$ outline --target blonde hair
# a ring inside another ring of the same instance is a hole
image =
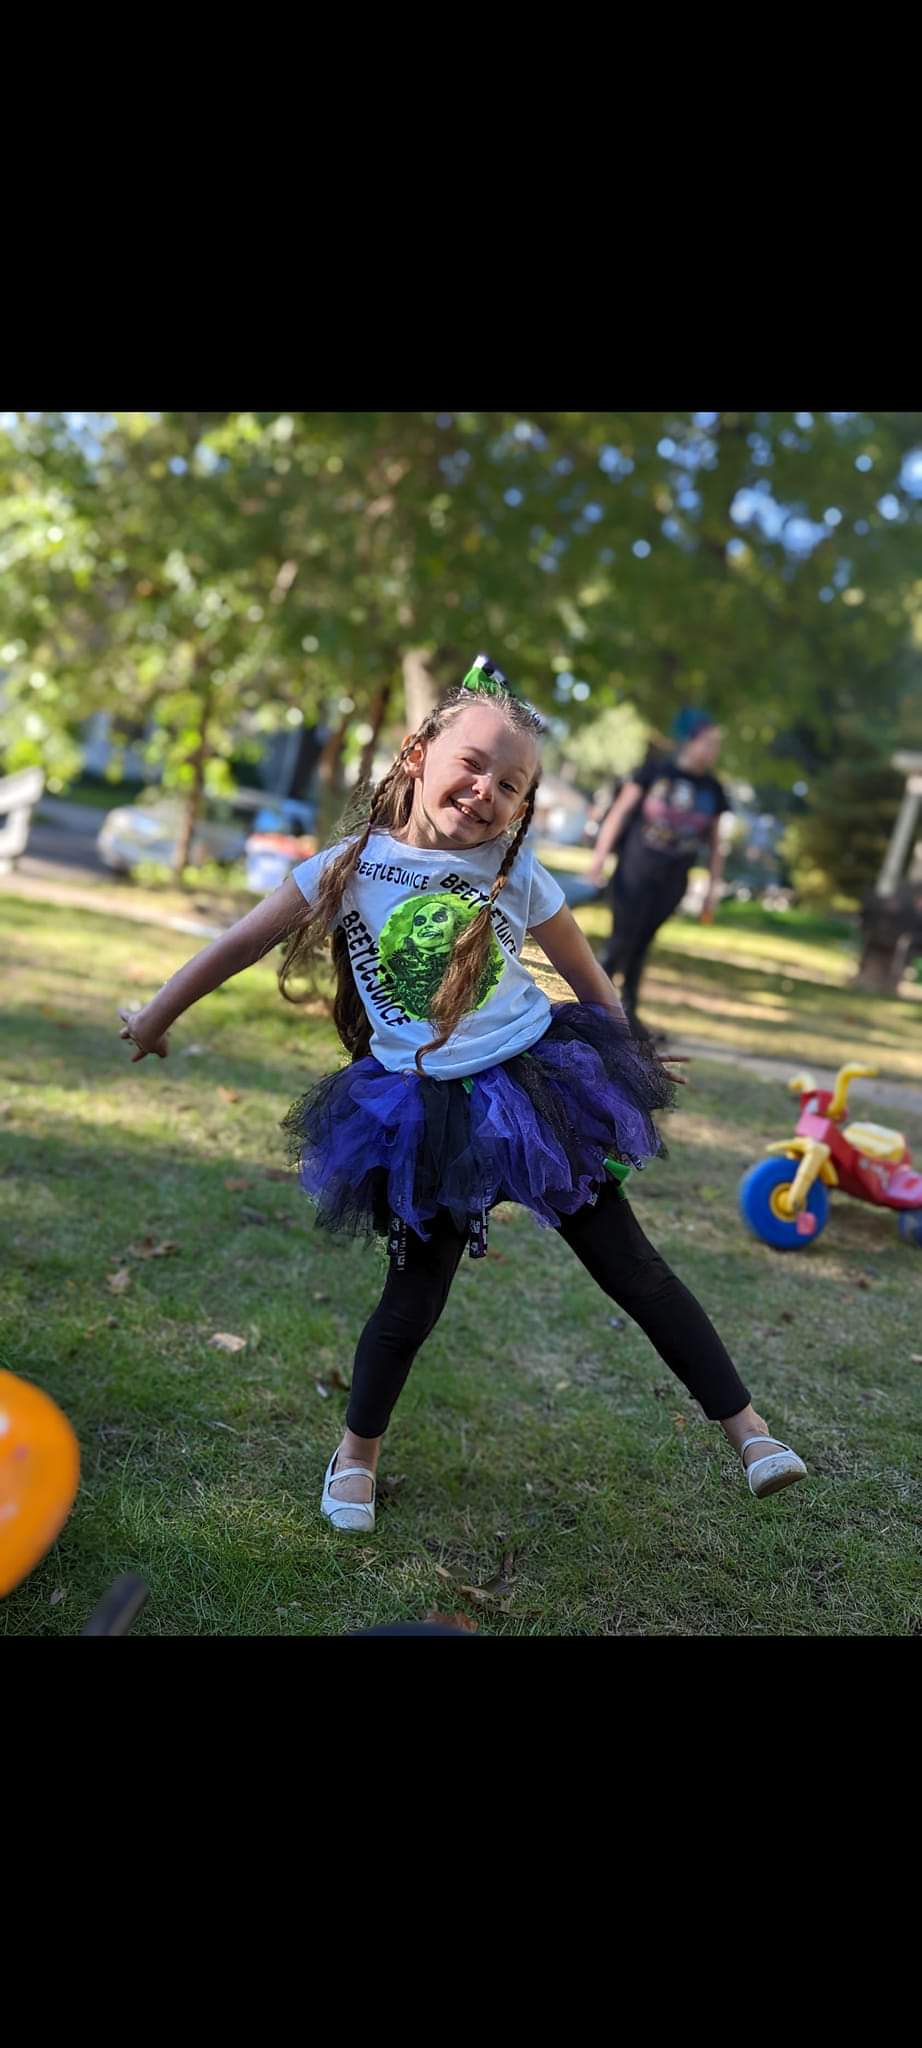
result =
[[[372,791],[363,790],[347,821],[348,843],[324,868],[315,898],[291,932],[278,976],[280,992],[289,1002],[305,1001],[313,992],[311,981],[329,938],[336,977],[333,1016],[342,1043],[355,1061],[368,1053],[372,1029],[354,979],[344,932],[335,928],[345,890],[373,832],[400,829],[409,822],[413,805],[413,779],[404,765],[414,748],[434,740],[460,713],[478,701],[479,692],[462,685],[446,694],[417,731],[406,740],[392,767]],[[475,1002],[492,944],[492,907],[506,883],[533,818],[540,768],[529,786],[522,810],[485,904],[456,937],[445,973],[432,1001],[429,1017],[438,1034],[415,1055],[419,1072],[425,1054],[440,1049]],[[483,698],[514,728],[538,739],[543,729],[540,717],[530,706],[495,684]],[[293,982],[307,974],[309,985],[299,993],[293,992]]]

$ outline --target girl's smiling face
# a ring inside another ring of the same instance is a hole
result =
[[[413,808],[403,835],[410,844],[458,849],[471,848],[501,836],[519,817],[537,772],[538,752],[531,735],[512,728],[497,710],[485,702],[464,707],[435,738],[413,748],[404,765],[413,783]]]

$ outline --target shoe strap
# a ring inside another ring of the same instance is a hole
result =
[[[761,1433],[757,1433],[746,1438],[739,1448],[739,1454],[741,1458],[746,1449],[756,1443],[771,1444],[775,1445],[782,1450],[790,1452],[794,1455],[798,1455],[790,1446],[775,1438]]]
[[[375,1485],[375,1476],[371,1469],[361,1465],[355,1465],[345,1468],[336,1467],[330,1476],[329,1485],[341,1479],[353,1476],[365,1476],[371,1478],[373,1486]]]

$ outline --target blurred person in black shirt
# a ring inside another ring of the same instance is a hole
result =
[[[723,736],[715,719],[704,710],[686,709],[676,719],[672,731],[677,744],[672,755],[650,758],[627,778],[600,829],[587,879],[600,886],[606,857],[616,848],[618,857],[613,883],[613,932],[601,961],[608,974],[622,974],[621,1001],[634,1030],[642,1030],[637,1014],[640,978],[648,949],[658,929],[684,900],[691,866],[707,863],[711,877],[700,916],[709,922],[716,902],[723,865],[718,829],[720,815],[731,807],[724,788],[714,772]]]

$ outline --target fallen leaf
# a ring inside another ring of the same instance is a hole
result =
[[[687,1420],[682,1414],[677,1412],[672,1417],[674,1426],[677,1431],[684,1431],[687,1427]]]
[[[917,1364],[922,1364],[922,1353],[918,1353],[914,1354],[910,1354],[910,1362]]]
[[[271,1181],[288,1182],[292,1179],[292,1175],[287,1169],[273,1168],[264,1169],[263,1177]]]
[[[329,1390],[321,1381],[316,1384],[316,1391],[319,1396],[324,1399],[329,1398]]]
[[[434,1569],[437,1575],[443,1579],[450,1582],[452,1575],[448,1569],[440,1565],[435,1565]]]
[[[334,1368],[331,1372],[327,1374],[326,1383],[331,1388],[344,1391],[349,1391],[351,1387],[351,1381],[346,1379],[338,1368]]]
[[[270,1219],[266,1213],[243,1204],[238,1212],[241,1223],[251,1226],[264,1226],[268,1224]]]
[[[330,1297],[325,1292],[319,1291],[312,1291],[312,1300],[317,1303],[327,1303]]]
[[[395,1498],[406,1481],[406,1474],[384,1475],[377,1483],[377,1493],[379,1501],[387,1502]]]
[[[460,1610],[450,1614],[443,1613],[433,1608],[428,1611],[424,1617],[425,1621],[451,1626],[469,1632],[476,1632],[478,1627],[477,1620]]]
[[[66,1593],[65,1589],[59,1587],[54,1590],[50,1596],[49,1604],[55,1606],[63,1602],[66,1597]]]
[[[241,1336],[225,1332],[217,1332],[208,1340],[210,1348],[218,1348],[230,1352],[237,1352],[246,1347],[247,1340]]]
[[[710,1185],[701,1185],[698,1190],[699,1197],[706,1202],[711,1202],[718,1198],[720,1191],[716,1186]]]
[[[126,1291],[131,1284],[132,1276],[128,1267],[121,1267],[115,1272],[107,1276],[107,1285],[110,1291],[120,1294]]]
[[[145,1259],[168,1256],[179,1253],[180,1248],[178,1242],[169,1240],[159,1241],[152,1236],[146,1236],[136,1244],[127,1248],[128,1255],[140,1259]]]
[[[570,1383],[567,1379],[563,1379],[555,1383],[554,1391],[561,1391],[568,1390]]]
[[[513,1578],[515,1559],[515,1550],[505,1550],[502,1554],[496,1575],[489,1581],[479,1586],[459,1584],[458,1590],[479,1601],[500,1600],[509,1598],[514,1591]]]
[[[239,1091],[234,1090],[223,1086],[219,1086],[216,1091],[219,1098],[226,1103],[233,1103],[240,1099]]]
[[[624,1319],[612,1316],[607,1319],[609,1327],[618,1330],[625,1328]]]
[[[241,1192],[247,1190],[251,1183],[246,1178],[238,1177],[225,1178],[223,1185],[226,1190],[232,1192]]]

